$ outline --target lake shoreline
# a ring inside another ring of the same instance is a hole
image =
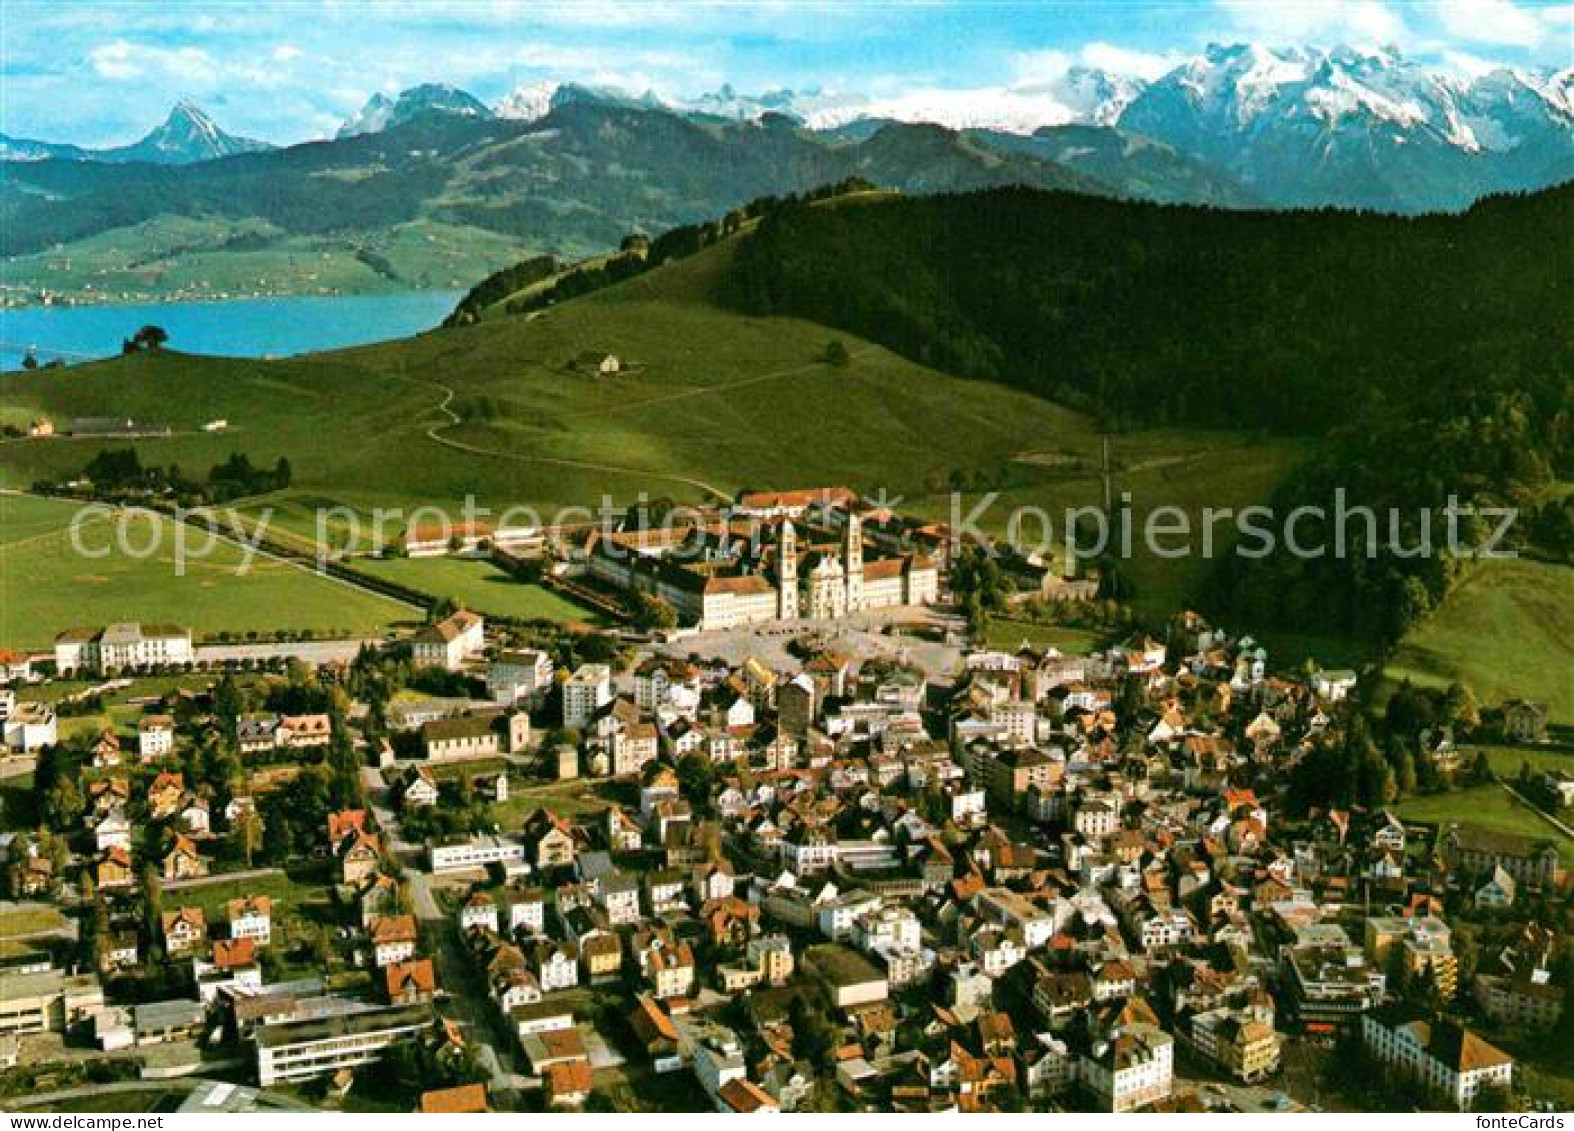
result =
[[[243,302],[300,299],[318,299],[322,300],[388,298],[439,293],[463,295],[464,291],[456,291],[450,287],[405,287],[400,289],[328,292],[287,291],[217,296],[209,295],[159,295],[121,296],[111,299],[84,299],[62,295],[58,301],[43,303],[35,302],[13,303],[0,298],[0,314],[27,311],[147,306],[226,305]]]
[[[120,354],[123,342],[145,325],[157,325],[166,331],[169,350],[222,357],[260,359],[330,351],[398,339],[438,327],[453,310],[464,292],[450,289],[419,289],[382,293],[345,295],[301,295],[144,303],[111,303],[0,308],[0,368],[16,369],[30,353],[41,364],[57,359],[69,364],[106,359]]]

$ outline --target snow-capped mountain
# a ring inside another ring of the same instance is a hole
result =
[[[1047,129],[1087,125],[1161,143],[1169,152],[1212,167],[1225,181],[1241,186],[1251,198],[1272,206],[1337,205],[1405,211],[1460,207],[1488,192],[1542,186],[1574,175],[1574,70],[1553,73],[1499,70],[1469,80],[1421,66],[1395,51],[1215,44],[1152,81],[1110,70],[1078,65],[1011,85],[964,89],[923,88],[877,97],[853,91],[775,89],[752,95],[729,85],[689,98],[667,98],[615,89],[538,81],[519,86],[495,106],[496,117],[531,122],[575,101],[747,122],[778,114],[813,130],[865,136],[882,122],[929,123],[954,129],[1030,138]],[[379,130],[428,108],[481,116],[492,114],[463,91],[427,85],[390,99],[376,95],[339,136]],[[1105,138],[1100,157],[1129,152]]]
[[[845,140],[867,140],[889,122],[930,124],[973,133],[996,151],[1033,155],[1153,198],[1289,207],[1331,205],[1406,212],[1458,208],[1492,192],[1539,188],[1574,178],[1574,70],[1496,69],[1469,78],[1421,65],[1396,51],[1214,44],[1154,80],[1083,65],[1024,75],[1015,84],[965,89],[924,88],[877,96],[848,90],[774,89],[752,95],[730,86],[683,99],[566,82],[534,81],[519,86],[490,108],[464,90],[435,83],[372,98],[337,131],[340,139],[381,131],[431,111],[477,121],[501,118],[527,125],[569,107],[665,112],[700,123],[780,119]],[[183,101],[162,125],[136,144],[103,151],[0,135],[0,161],[50,160],[192,162],[265,148],[265,144],[223,133],[205,112]]]
[[[552,82],[534,82],[518,86],[496,104],[493,109],[498,118],[530,122],[540,119],[550,112],[560,85]]]
[[[403,91],[391,98],[380,93],[375,94],[338,129],[336,137],[343,138],[381,131],[408,121],[421,113],[434,112],[488,120],[494,116],[493,111],[469,93],[447,84],[423,84]]]
[[[1068,116],[1062,123],[1044,123],[1049,125],[1068,124],[1115,126],[1131,102],[1143,91],[1145,84],[1138,77],[1085,66],[1073,66],[1062,73],[1044,81],[1026,83],[1013,88],[1016,93],[1025,96],[1046,96],[1062,107]]]
[[[1272,50],[1258,45],[1213,46],[1147,86],[1119,118],[1120,129],[1154,138],[1216,165],[1269,202],[1280,205],[1333,204],[1403,210],[1461,207],[1486,192],[1537,185],[1574,175],[1574,117],[1569,113],[1567,76],[1494,72],[1471,81],[1432,72],[1391,50],[1361,51],[1349,48]]]

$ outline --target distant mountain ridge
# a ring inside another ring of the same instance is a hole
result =
[[[600,86],[532,80],[491,105],[449,84],[422,84],[395,95],[376,93],[336,132],[338,140],[386,131],[426,114],[531,124],[572,103],[663,113],[697,123],[759,123],[776,116],[834,142],[865,142],[885,123],[940,126],[971,134],[976,142],[1007,153],[1033,155],[1104,182],[1114,192],[1166,201],[1276,207],[1345,207],[1397,212],[1457,210],[1492,192],[1536,190],[1574,177],[1574,67],[1556,71],[1501,68],[1467,78],[1425,67],[1391,49],[1212,45],[1152,79],[1081,64],[1006,86],[974,90],[918,90],[882,97],[816,88],[748,94],[728,85],[692,98],[676,99]],[[182,102],[161,127],[133,146],[97,151],[48,142],[0,137],[0,159],[186,163],[265,148],[264,144],[224,134],[198,108]],[[1081,135],[1081,144],[1060,144],[1049,131],[1091,126],[1111,133]]]
[[[424,84],[401,92],[392,98],[380,93],[375,94],[339,128],[335,136],[340,139],[378,132],[409,122],[420,114],[432,112],[485,120],[496,116],[493,110],[467,92],[446,84]]]
[[[244,153],[261,152],[276,148],[269,143],[230,134],[220,129],[206,112],[191,102],[183,100],[176,103],[165,120],[137,142],[124,146],[98,149],[0,136],[0,160],[14,161],[67,160],[120,164],[138,162],[165,165],[191,164]]]
[[[1499,70],[1469,80],[1433,74],[1394,53],[1238,46],[1211,48],[1150,82],[1080,67],[1011,88],[1003,102],[984,95],[958,105],[918,92],[893,104],[822,90],[745,95],[729,87],[673,107],[655,95],[573,84],[527,83],[492,106],[455,87],[431,84],[369,99],[332,139],[277,149],[223,132],[199,109],[183,102],[141,142],[107,151],[0,137],[0,240],[9,302],[113,294],[125,302],[166,293],[342,291],[391,286],[464,286],[476,276],[534,253],[576,258],[607,251],[632,231],[654,232],[724,214],[748,199],[797,192],[853,177],[913,195],[1015,185],[1166,203],[1254,209],[1333,207],[1407,214],[1462,210],[1486,195],[1536,190],[1574,179],[1574,74]],[[288,268],[265,274],[245,252],[283,252]],[[320,265],[325,250],[347,263],[328,282]]]
[[[1237,206],[1247,202],[1273,207],[1349,207],[1398,212],[1457,210],[1492,192],[1536,190],[1574,177],[1574,68],[1535,70],[1500,68],[1467,79],[1425,67],[1392,50],[1269,48],[1255,44],[1214,45],[1152,80],[1094,67],[1074,66],[1044,79],[975,91],[919,90],[884,99],[820,89],[743,94],[730,85],[686,100],[536,83],[512,93],[499,106],[499,114],[519,120],[537,120],[569,94],[703,118],[750,121],[781,115],[811,130],[859,140],[869,137],[878,122],[928,123],[976,133],[998,148],[1061,159],[1043,131],[1082,126],[1117,131],[1120,137],[1088,135],[1093,151],[1073,154],[1072,167],[1121,182],[1142,182],[1164,160],[1180,178],[1158,177],[1150,197]],[[1142,171],[1117,167],[1140,153]],[[1029,145],[1012,137],[1039,138]]]

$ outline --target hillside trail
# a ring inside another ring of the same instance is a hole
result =
[[[604,462],[570,459],[485,448],[442,434],[465,422],[451,406],[458,394],[456,390],[440,381],[410,377],[402,374],[388,374],[396,379],[428,387],[443,394],[434,409],[446,418],[446,422],[425,429],[426,438],[451,449],[488,458],[653,479],[688,486],[723,503],[731,501],[732,495],[718,486],[696,477]],[[799,375],[824,367],[825,362],[815,361],[718,385],[686,390],[638,401],[573,414],[573,418],[592,418],[679,401],[693,397],[722,394],[746,387]],[[854,359],[873,353],[877,347],[866,346],[849,354]]]

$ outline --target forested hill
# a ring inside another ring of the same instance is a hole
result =
[[[1339,212],[1248,213],[1134,203],[1015,188],[917,198],[887,198],[775,213],[737,250],[725,300],[752,314],[794,314],[856,332],[927,364],[962,375],[1000,381],[1100,413],[1112,423],[1191,423],[1304,431],[1436,403],[1457,393],[1496,388],[1524,390],[1540,400],[1561,399],[1574,365],[1574,186],[1484,201],[1463,215],[1406,218]]]

